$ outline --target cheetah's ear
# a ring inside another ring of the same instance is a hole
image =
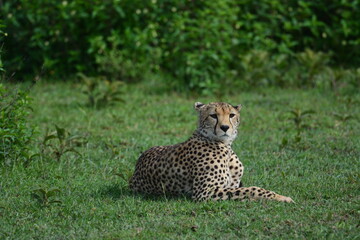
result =
[[[206,105],[200,102],[195,102],[194,106],[195,110],[199,111],[199,110],[205,106]]]
[[[240,112],[241,108],[242,110],[242,106],[240,103],[239,105],[233,106],[236,110]]]

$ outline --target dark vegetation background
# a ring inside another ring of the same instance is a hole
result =
[[[233,1],[229,0],[200,1],[182,0],[159,0],[145,1],[141,0],[41,1],[15,0],[0,2],[5,35],[2,50],[3,65],[9,74],[15,71],[18,80],[31,78],[44,68],[46,74],[54,79],[63,78],[66,82],[76,73],[81,72],[88,76],[104,75],[108,79],[128,82],[147,81],[150,74],[162,75],[158,81],[166,82],[170,89],[187,90],[208,94],[219,92],[226,86],[230,89],[247,89],[259,86],[300,87],[313,87],[319,85],[329,88],[336,88],[344,84],[359,86],[359,72],[354,70],[344,70],[360,66],[360,3],[356,0],[329,1],[319,0],[310,1],[306,0],[266,0],[262,1],[246,0]]]

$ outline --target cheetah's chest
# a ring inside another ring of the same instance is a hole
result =
[[[191,193],[193,186],[193,180],[197,178],[201,179],[204,178],[208,179],[213,182],[217,181],[220,187],[226,187],[231,185],[232,181],[230,170],[229,171],[230,150],[226,145],[217,143],[202,143],[197,142],[196,144],[190,142],[178,147],[178,151],[174,152],[168,157],[169,163],[169,173],[178,183],[175,188],[178,191]]]

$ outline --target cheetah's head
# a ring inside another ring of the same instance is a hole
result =
[[[197,110],[199,114],[198,132],[202,135],[212,140],[220,141],[226,144],[231,144],[237,135],[237,129],[240,123],[240,112],[242,105],[233,106],[229,104],[220,102],[205,104],[196,101],[195,106],[195,110]]]

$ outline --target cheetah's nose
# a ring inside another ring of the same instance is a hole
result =
[[[225,132],[229,129],[229,126],[227,125],[221,125],[220,128],[221,129]]]

